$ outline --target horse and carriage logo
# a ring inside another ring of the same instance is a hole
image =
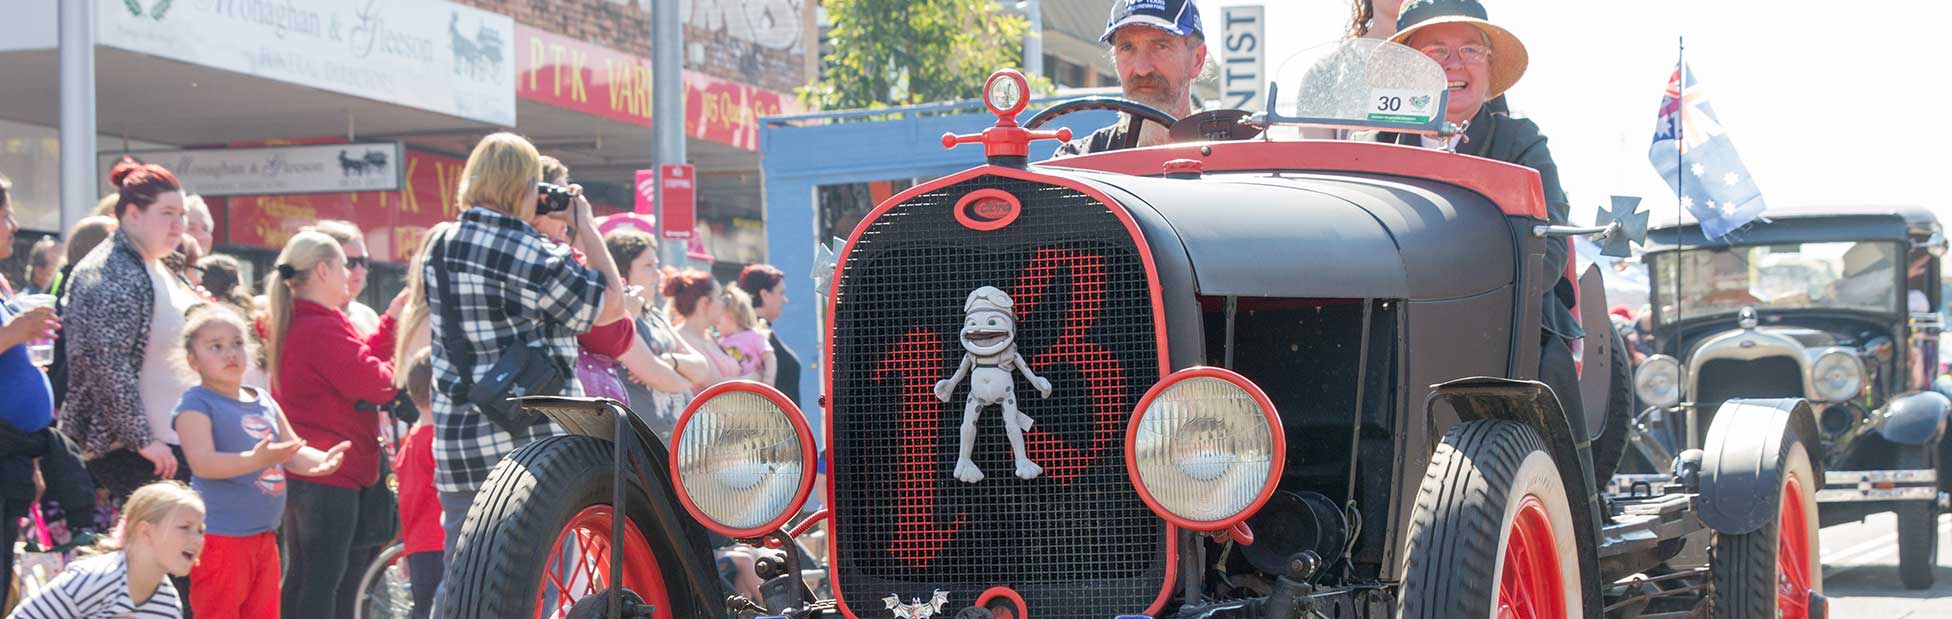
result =
[[[363,155],[356,157],[352,156],[347,149],[341,149],[337,156],[343,176],[365,176],[369,173],[383,175],[388,163],[389,158],[387,152],[382,150],[367,150]]]
[[[461,28],[459,11],[451,14],[449,28],[455,73],[477,80],[487,79],[500,83],[504,44],[502,32],[489,27],[484,18],[472,36],[464,34]]]

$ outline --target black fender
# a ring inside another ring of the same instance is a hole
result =
[[[1817,427],[1809,403],[1799,398],[1781,399],[1731,399],[1722,404],[1716,414],[1703,444],[1703,455],[1697,512],[1704,522],[1717,532],[1729,534],[1748,534],[1778,517],[1782,467],[1789,438],[1801,442],[1808,453],[1817,484],[1824,479],[1822,448],[1816,439]]]
[[[606,398],[582,398],[531,396],[516,399],[525,410],[546,415],[567,433],[618,443],[616,418],[620,412],[626,413],[631,431],[624,438],[630,471],[625,477],[650,500],[650,522],[640,522],[639,527],[649,543],[665,557],[659,561],[666,583],[680,583],[690,599],[688,606],[701,616],[722,616],[724,607],[719,576],[714,566],[708,531],[685,511],[676,495],[676,486],[670,478],[668,448],[639,415],[623,404]],[[675,610],[684,610],[687,604],[674,600]]]
[[[1438,401],[1446,402],[1458,415],[1459,422],[1487,419],[1501,419],[1523,423],[1537,430],[1546,444],[1569,494],[1569,504],[1575,509],[1574,520],[1580,524],[1575,532],[1575,541],[1578,548],[1581,574],[1585,575],[1586,616],[1599,616],[1600,604],[1598,553],[1586,549],[1597,549],[1601,520],[1597,482],[1592,477],[1592,464],[1582,420],[1570,420],[1550,387],[1542,382],[1491,377],[1471,377],[1436,384],[1424,403],[1425,423],[1435,425],[1432,404]],[[1428,436],[1439,437],[1449,429],[1431,427]]]
[[[1946,427],[1948,414],[1952,414],[1952,400],[1936,392],[1927,391],[1902,394],[1889,400],[1878,415],[1873,415],[1873,422],[1881,436],[1892,443],[1917,446],[1929,445],[1940,439]]]

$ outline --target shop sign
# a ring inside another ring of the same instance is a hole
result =
[[[284,82],[506,126],[515,124],[514,65],[509,38],[515,29],[511,17],[439,0],[196,0],[97,0],[100,44]]]
[[[691,164],[662,164],[659,168],[659,182],[662,188],[663,200],[658,206],[660,211],[658,216],[663,239],[687,239],[693,237],[696,218],[695,193],[695,170]]]
[[[581,41],[536,28],[521,25],[515,26],[516,94],[519,98],[649,128],[652,122],[652,85],[649,59]],[[748,150],[758,149],[758,119],[765,116],[799,113],[805,108],[792,96],[692,71],[685,71],[686,135]]]
[[[177,175],[189,191],[208,196],[255,195],[342,192],[392,191],[402,187],[404,149],[399,142],[276,146],[272,147],[150,151],[127,153],[141,161],[160,164]],[[110,170],[124,154],[117,153],[100,156],[100,170]]]
[[[456,219],[459,211],[456,201],[460,175],[464,160],[408,150],[402,167],[403,187],[398,191],[241,196],[229,198],[228,237],[232,243],[278,248],[302,228],[324,218],[351,221],[363,230],[370,255],[385,262],[406,263],[433,224]]]
[[[1263,102],[1266,58],[1265,43],[1265,8],[1261,4],[1249,5],[1236,5],[1223,7],[1224,37],[1223,41],[1222,78],[1223,99],[1227,107],[1251,111],[1259,109]]]
[[[655,215],[656,188],[657,180],[655,170],[636,170],[634,177],[634,205],[633,212],[638,214]]]

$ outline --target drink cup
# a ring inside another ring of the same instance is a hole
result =
[[[53,362],[54,354],[53,348],[54,340],[50,338],[36,338],[27,342],[27,346],[30,362],[39,367],[47,367]],[[56,307],[56,299],[53,295],[43,294],[19,295],[15,300],[15,305],[23,312],[45,307],[50,309]]]

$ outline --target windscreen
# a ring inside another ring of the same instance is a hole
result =
[[[1677,320],[1676,289],[1678,283],[1680,304],[1677,312],[1684,319],[1736,312],[1747,305],[1762,310],[1834,309],[1891,313],[1899,311],[1899,245],[1892,242],[1852,242],[1802,243],[1691,249],[1650,255],[1658,281],[1653,292],[1663,324]]]
[[[1364,127],[1408,132],[1437,130],[1442,125],[1448,82],[1441,66],[1420,52],[1392,42],[1358,39],[1313,46],[1290,57],[1277,69],[1270,93],[1270,122],[1347,127]]]

